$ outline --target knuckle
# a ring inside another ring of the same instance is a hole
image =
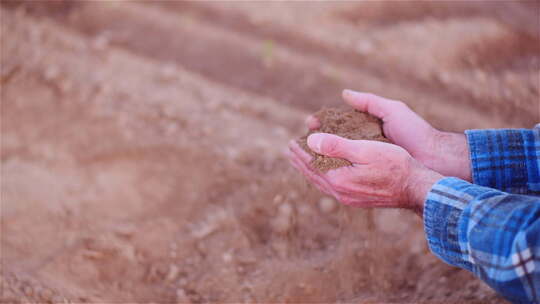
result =
[[[399,100],[398,101],[394,101],[396,102],[396,106],[404,109],[409,109],[408,105],[404,102]]]
[[[330,171],[328,175],[328,182],[334,191],[338,193],[345,194],[349,194],[353,192],[355,187],[355,182],[354,175],[349,174],[349,171],[343,171],[348,169],[346,168],[340,168],[338,169],[334,169],[338,171]]]
[[[335,171],[331,170],[331,171],[327,173],[327,178],[328,182],[331,186],[335,186],[341,183],[341,177],[339,174],[335,174]]]
[[[333,179],[330,179],[328,182],[331,187],[336,190],[339,188],[339,183]]]
[[[340,197],[340,199],[338,199],[341,203],[347,206],[350,206],[354,204],[354,200],[353,199],[348,197],[342,197],[344,196]]]
[[[345,185],[341,184],[336,184],[334,185],[333,186],[334,190],[339,193],[349,193],[350,191],[349,187]]]
[[[318,188],[318,189],[327,195],[332,196],[333,194],[333,192],[326,187],[322,187]]]
[[[339,193],[348,193],[350,192],[350,188],[348,185],[348,181],[340,177],[337,177],[330,180],[330,184],[335,191]]]

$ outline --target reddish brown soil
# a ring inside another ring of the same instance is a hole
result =
[[[428,251],[420,218],[399,210],[365,210],[343,207],[314,189],[289,165],[282,152],[288,141],[305,133],[304,118],[312,111],[341,104],[339,94],[343,88],[362,90],[402,100],[437,127],[458,132],[468,128],[529,127],[540,120],[537,4],[492,2],[488,9],[469,9],[464,2],[451,1],[439,7],[414,1],[395,9],[395,2],[294,2],[179,2],[1,1],[1,43],[1,295],[2,303],[144,303],[335,302],[358,303],[400,302],[409,303],[503,303],[501,298],[467,272],[445,265]]]
[[[382,122],[377,118],[366,113],[363,113],[356,110],[341,107],[339,108],[329,108],[323,109],[315,113],[314,117],[318,120],[320,124],[319,128],[310,131],[304,136],[298,139],[298,143],[305,151],[311,155],[313,159],[311,163],[313,167],[323,172],[327,172],[329,170],[351,165],[349,161],[344,159],[329,157],[315,153],[307,146],[307,137],[311,134],[319,132],[333,134],[349,139],[356,140],[374,140],[378,141],[389,142],[383,133],[382,126]]]

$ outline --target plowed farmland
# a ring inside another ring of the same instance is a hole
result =
[[[381,303],[506,303],[489,288],[467,272],[444,264],[428,251],[420,217],[401,210],[363,210],[343,206],[315,190],[290,166],[283,153],[288,141],[305,133],[304,117],[322,107],[341,105],[340,92],[344,87],[402,100],[438,128],[459,132],[471,128],[531,127],[540,121],[540,7],[538,2],[475,1],[285,2],[229,2],[1,1],[1,303],[271,303]]]

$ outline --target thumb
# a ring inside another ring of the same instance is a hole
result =
[[[366,160],[373,158],[381,148],[379,144],[385,144],[383,143],[361,140],[350,140],[336,135],[324,133],[316,133],[309,136],[307,140],[308,146],[315,152],[322,155],[346,159],[354,163],[367,163]]]
[[[378,141],[364,140],[351,140],[336,135],[325,133],[316,133],[310,135],[307,140],[308,146],[316,153],[331,157],[342,158],[354,163],[361,164],[369,164],[376,160],[380,160],[390,157],[396,157],[400,155],[411,157],[409,153],[401,147],[396,145]]]

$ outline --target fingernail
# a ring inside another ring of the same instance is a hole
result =
[[[289,156],[291,152],[289,147],[283,147],[281,150],[282,154],[286,156]]]
[[[352,90],[346,89],[344,90],[343,90],[342,94],[345,98],[345,96],[349,97],[349,96],[351,97],[359,93],[357,92]]]
[[[296,141],[295,140],[291,140],[289,141],[287,146],[288,150],[292,151],[295,147],[295,145],[297,145]]]
[[[359,93],[359,92],[348,89],[344,89],[346,90],[343,90],[342,95],[344,98],[350,97],[354,97],[358,95]]]
[[[307,125],[308,129],[313,130],[320,128],[320,124],[319,120],[312,115],[311,115],[306,118],[305,123]]]
[[[307,139],[307,143],[310,149],[317,153],[321,154],[321,150],[322,141],[324,137],[324,134],[318,133],[314,133],[316,134],[311,134]]]

